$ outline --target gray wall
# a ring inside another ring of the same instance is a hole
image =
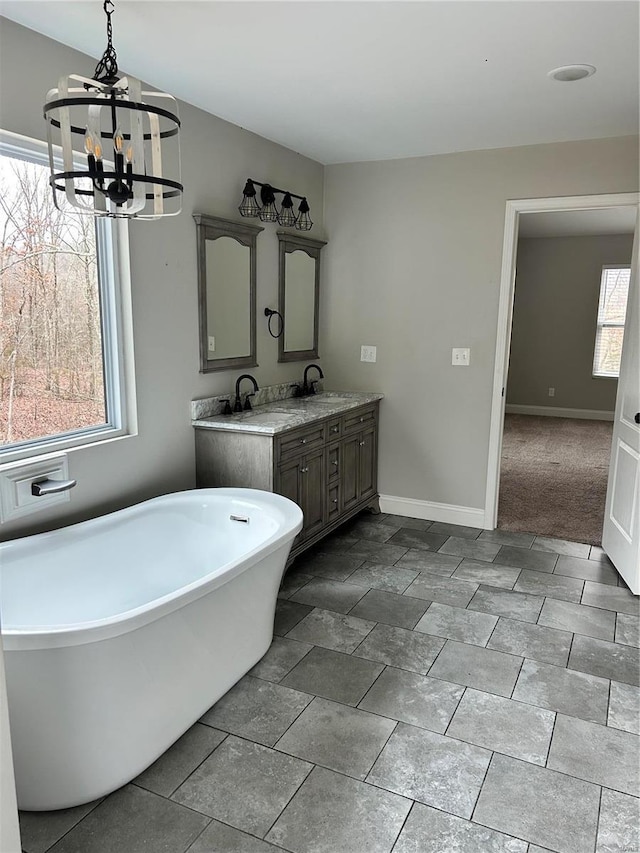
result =
[[[612,378],[593,378],[592,371],[596,326],[602,266],[614,264],[627,265],[631,262],[633,235],[603,235],[521,239],[518,243],[513,325],[507,394],[507,404],[584,409],[614,412],[618,380]],[[550,398],[547,391],[550,386],[555,388],[555,396]]]
[[[199,375],[194,211],[236,219],[242,186],[248,174],[306,193],[316,224],[310,236],[323,237],[322,207],[324,173],[324,224],[329,243],[323,250],[320,344],[327,387],[375,390],[387,394],[381,408],[380,489],[384,494],[470,507],[483,507],[484,500],[505,202],[509,198],[638,191],[638,139],[634,137],[473,152],[391,161],[325,167],[185,104],[181,106],[185,195],[182,216],[150,223],[132,222],[130,229],[139,436],[71,453],[70,473],[80,481],[66,508],[4,526],[3,537],[71,521],[194,484],[194,443],[188,415],[190,399],[229,391],[238,373]],[[92,73],[95,61],[3,19],[0,34],[0,125],[35,138],[43,136],[41,109],[45,93],[62,73]],[[277,304],[278,248],[274,225],[258,236],[258,381],[262,384],[297,379],[303,364],[277,364],[277,341],[268,335],[261,309]],[[471,367],[451,367],[451,347],[471,346]],[[360,363],[360,344],[378,345],[378,363]]]
[[[68,505],[3,525],[3,539],[108,511],[162,493],[195,486],[194,436],[190,421],[190,399],[231,391],[239,371],[199,375],[196,245],[196,227],[191,214],[197,212],[241,220],[237,210],[248,175],[307,195],[315,224],[310,236],[323,237],[323,166],[189,105],[180,103],[182,157],[183,211],[180,216],[152,222],[131,222],[130,231],[134,335],[139,435],[69,453],[70,475],[79,480]],[[91,76],[97,61],[2,18],[0,22],[0,127],[41,140],[46,133],[41,111],[45,95],[61,75],[74,72]],[[264,307],[277,305],[278,273],[277,225],[269,223],[258,237],[257,270],[257,343],[259,368],[252,370],[261,385],[300,378],[304,364],[277,364],[277,341],[268,335]]]
[[[637,137],[620,138],[461,153],[395,161],[337,165],[325,169],[325,220],[329,243],[325,250],[321,316],[321,347],[328,386],[381,391],[387,395],[381,405],[380,490],[382,494],[475,508],[484,507],[505,206],[507,199],[638,191],[638,141]],[[451,366],[451,347],[471,347],[470,367]],[[360,363],[360,344],[378,345],[378,363]]]

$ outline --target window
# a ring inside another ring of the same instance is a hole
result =
[[[4,462],[130,433],[125,378],[131,374],[131,343],[123,316],[123,291],[128,283],[126,256],[126,232],[122,223],[82,215],[55,206],[48,181],[49,169],[46,146],[0,131],[0,460]]]
[[[593,377],[618,377],[619,373],[630,279],[630,266],[603,266],[601,281],[593,366]]]

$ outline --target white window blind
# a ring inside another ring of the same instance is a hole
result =
[[[630,279],[630,266],[603,266],[601,281],[593,365],[593,377],[618,377],[619,373]]]

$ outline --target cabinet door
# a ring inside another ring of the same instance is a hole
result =
[[[335,443],[328,446],[327,451],[327,481],[330,483],[340,477],[340,450],[341,446],[339,443]]]
[[[313,453],[307,454],[301,459],[300,474],[300,487],[301,505],[304,515],[304,525],[303,532],[305,536],[313,535],[323,527],[325,522],[325,505],[326,501],[325,454],[325,450],[318,450]]]
[[[290,499],[301,506],[301,497],[299,485],[301,460],[300,459],[281,464],[278,469],[278,477],[275,491],[280,494]]]
[[[300,489],[300,468],[302,464],[300,458],[280,465],[277,471],[276,483],[274,491],[288,498],[300,506],[304,510],[302,503]],[[307,519],[303,517],[303,528],[294,539],[293,547],[299,544],[304,538],[304,525]]]
[[[337,519],[341,515],[340,488],[340,484],[338,480],[333,483],[330,483],[327,493],[327,522],[330,523]]]
[[[377,464],[376,441],[376,431],[373,427],[362,432],[358,437],[359,462],[358,479],[358,497],[363,498],[375,494],[377,481]]]
[[[347,511],[359,501],[359,479],[358,468],[360,449],[359,442],[361,437],[357,434],[343,440],[341,444],[341,454],[340,475],[341,490],[342,510]]]

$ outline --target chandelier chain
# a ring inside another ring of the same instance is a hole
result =
[[[107,17],[107,46],[102,57],[95,70],[94,79],[110,82],[117,81],[118,69],[116,52],[112,43],[112,29],[111,16],[115,10],[115,6],[111,0],[104,0],[103,9]]]

